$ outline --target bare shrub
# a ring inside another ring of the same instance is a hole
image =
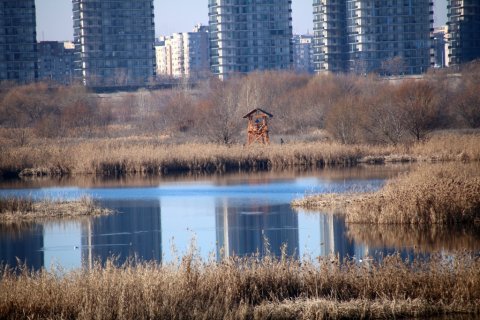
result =
[[[359,142],[358,115],[358,106],[357,101],[352,97],[348,96],[338,100],[336,104],[332,108],[327,115],[326,121],[327,121],[326,129],[330,133],[343,144],[351,144]]]
[[[417,140],[421,140],[425,138],[427,134],[438,127],[441,116],[439,105],[436,99],[435,93],[432,85],[425,81],[406,81],[401,84],[396,93],[396,106],[402,110],[402,120],[409,133]]]

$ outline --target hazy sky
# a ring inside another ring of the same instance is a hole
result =
[[[156,36],[163,35],[167,35],[178,32],[190,31],[196,23],[208,24],[208,0],[154,0],[155,12],[155,22]],[[72,17],[72,9],[71,0],[35,0],[37,11],[37,41],[48,40],[73,40]],[[312,0],[293,0],[292,11],[293,9],[293,31],[297,34],[301,33],[312,32],[313,27],[312,6]],[[443,25],[446,21],[446,0],[434,0],[435,4],[435,25]]]

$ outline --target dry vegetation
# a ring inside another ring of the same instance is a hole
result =
[[[345,211],[346,219],[349,223],[384,224],[399,224],[430,225],[434,224],[449,225],[464,223],[480,223],[480,171],[477,163],[463,165],[459,163],[450,163],[438,165],[424,165],[407,174],[395,178],[388,182],[382,189],[375,193],[363,195],[359,194],[351,196],[345,195],[321,195],[309,197],[294,202],[293,205],[309,208],[339,208]]]
[[[399,256],[386,257],[379,263],[356,263],[352,261],[339,262],[331,258],[321,259],[315,262],[307,260],[301,262],[287,258],[228,258],[220,262],[202,261],[194,254],[186,256],[179,262],[160,265],[152,263],[130,264],[118,267],[111,263],[101,266],[64,273],[59,277],[58,271],[30,272],[26,270],[14,272],[4,269],[0,273],[0,316],[10,319],[249,319],[320,319],[425,317],[442,314],[480,314],[480,260],[465,253],[452,255],[450,260],[435,255],[428,260],[402,261]]]
[[[351,75],[324,75],[312,76],[283,72],[255,73],[221,82],[213,79],[199,83],[195,88],[181,87],[170,90],[149,91],[143,90],[133,93],[94,94],[79,86],[64,87],[41,83],[19,86],[6,83],[0,84],[0,174],[16,176],[25,169],[24,174],[35,175],[49,174],[142,172],[161,173],[167,171],[199,169],[221,171],[226,168],[259,169],[298,166],[321,166],[329,164],[350,164],[360,162],[410,161],[419,159],[440,160],[480,160],[478,127],[480,110],[480,63],[466,66],[460,77],[441,72],[427,75],[421,80],[409,79],[397,82],[390,82],[374,76],[362,77]],[[241,117],[255,107],[264,108],[275,115],[270,124],[273,146],[265,150],[244,148],[240,145],[245,141],[245,120]],[[280,146],[281,139],[287,143]]]
[[[244,147],[240,145],[204,144],[196,143],[178,144],[163,144],[152,138],[129,138],[107,139],[73,140],[39,141],[38,144],[21,147],[6,147],[0,158],[0,170],[5,176],[10,175],[34,176],[76,174],[100,174],[107,175],[133,173],[165,174],[174,172],[191,171],[222,172],[237,170],[280,170],[296,167],[319,168],[327,166],[349,166],[364,162],[375,163],[414,161],[480,161],[480,135],[451,133],[435,136],[425,142],[417,142],[410,147],[400,146],[364,145],[349,146],[335,142],[300,143],[291,143],[280,145]]]
[[[67,218],[103,215],[111,213],[109,209],[100,208],[96,202],[89,197],[83,197],[78,200],[73,201],[47,200],[35,201],[30,198],[20,198],[13,197],[9,198],[0,198],[0,223],[19,223],[34,220],[56,218]]]

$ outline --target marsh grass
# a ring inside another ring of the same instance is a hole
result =
[[[316,195],[293,201],[292,206],[310,209],[323,209],[344,212],[347,222],[365,224],[402,224],[425,225],[437,224],[442,225],[450,225],[466,223],[480,224],[480,166],[476,163],[466,164],[456,163],[420,165],[411,172],[389,180],[385,186],[375,193],[354,194],[350,195],[334,194],[328,194]]]
[[[48,199],[36,201],[30,198],[19,198],[15,197],[3,198],[0,197],[0,223],[17,223],[35,220],[58,218],[74,218],[79,217],[103,215],[112,213],[110,209],[101,208],[91,197],[85,196],[73,201],[61,200],[54,200]]]
[[[164,174],[201,171],[206,172],[221,172],[244,170],[284,170],[290,168],[322,168],[328,166],[350,166],[363,163],[411,162],[416,161],[480,161],[480,135],[451,133],[433,136],[430,140],[412,145],[345,145],[335,142],[304,142],[245,147],[241,145],[230,145],[191,143],[179,144],[168,144],[154,137],[135,136],[124,138],[94,139],[51,139],[39,140],[26,146],[6,145],[0,157],[0,172],[5,175],[39,176],[50,175],[90,174],[113,175],[133,173]]]
[[[4,267],[0,274],[0,316],[9,319],[249,319],[306,319],[423,317],[428,315],[460,313],[480,314],[480,259],[465,253],[457,253],[446,259],[436,255],[427,260],[404,261],[397,255],[385,257],[381,263],[360,264],[350,261],[339,262],[331,257],[299,261],[285,257],[275,258],[268,257],[226,258],[220,262],[202,260],[194,254],[185,256],[179,261],[161,265],[153,263],[128,263],[118,267],[111,261],[105,265],[95,264],[93,268],[64,272],[58,270],[33,272],[24,269],[19,272]]]
[[[353,223],[407,224],[420,224],[429,225],[433,224],[450,225],[462,223],[476,223],[480,218],[480,171],[478,165],[451,164],[420,166],[415,170],[390,181],[378,192],[352,205],[347,206],[346,215],[347,221]]]

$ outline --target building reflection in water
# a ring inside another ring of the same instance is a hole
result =
[[[17,259],[22,265],[24,264],[30,268],[36,270],[38,270],[44,266],[44,256],[43,249],[44,243],[43,230],[43,226],[39,224],[34,224],[22,225],[17,228],[14,226],[0,224],[0,264],[7,265],[13,267],[18,266]]]
[[[336,256],[341,260],[354,257],[358,259],[364,259],[368,257],[372,258],[378,261],[384,257],[389,255],[398,254],[404,259],[413,259],[414,257],[413,251],[408,248],[400,248],[396,249],[390,246],[380,245],[377,243],[366,241],[358,241],[350,236],[350,229],[342,216],[331,214],[320,214],[321,249],[320,256],[327,256],[332,254]],[[371,226],[367,226],[367,228],[372,228]]]
[[[381,245],[377,242],[365,241],[359,241],[356,237],[352,237],[350,227],[345,221],[343,216],[338,213],[310,212],[300,209],[295,209],[300,221],[301,245],[303,253],[311,257],[327,257],[331,255],[335,256],[341,261],[347,258],[363,259],[367,258],[372,258],[378,261],[387,255],[398,254],[404,259],[412,259],[415,253],[409,248],[396,248],[385,245]],[[318,244],[312,243],[311,240],[318,241]],[[311,226],[317,224],[318,229]],[[366,226],[367,229],[372,226]]]
[[[344,220],[333,214],[320,214],[319,218],[320,228],[320,256],[325,256],[334,255],[342,260],[347,257],[352,257],[356,255],[362,255],[369,249],[362,247],[357,249],[354,243],[346,237],[347,229]]]
[[[162,256],[161,227],[161,213],[159,200],[102,200],[102,206],[119,212],[112,215],[99,217],[91,220],[83,225],[82,236],[82,255],[84,266],[91,267],[94,260],[103,263],[108,259],[115,257],[116,263],[120,264],[132,258],[142,261],[154,261],[161,262]]]
[[[234,200],[230,201],[226,199],[218,199],[216,207],[216,227],[217,249],[217,257],[237,255],[235,256],[249,256],[258,253],[263,256],[268,253],[278,256],[281,255],[282,246],[286,246],[286,254],[294,257],[298,256],[299,237],[298,230],[298,216],[291,208],[289,204],[268,204],[268,201],[261,201],[261,205],[244,199],[237,204]]]

